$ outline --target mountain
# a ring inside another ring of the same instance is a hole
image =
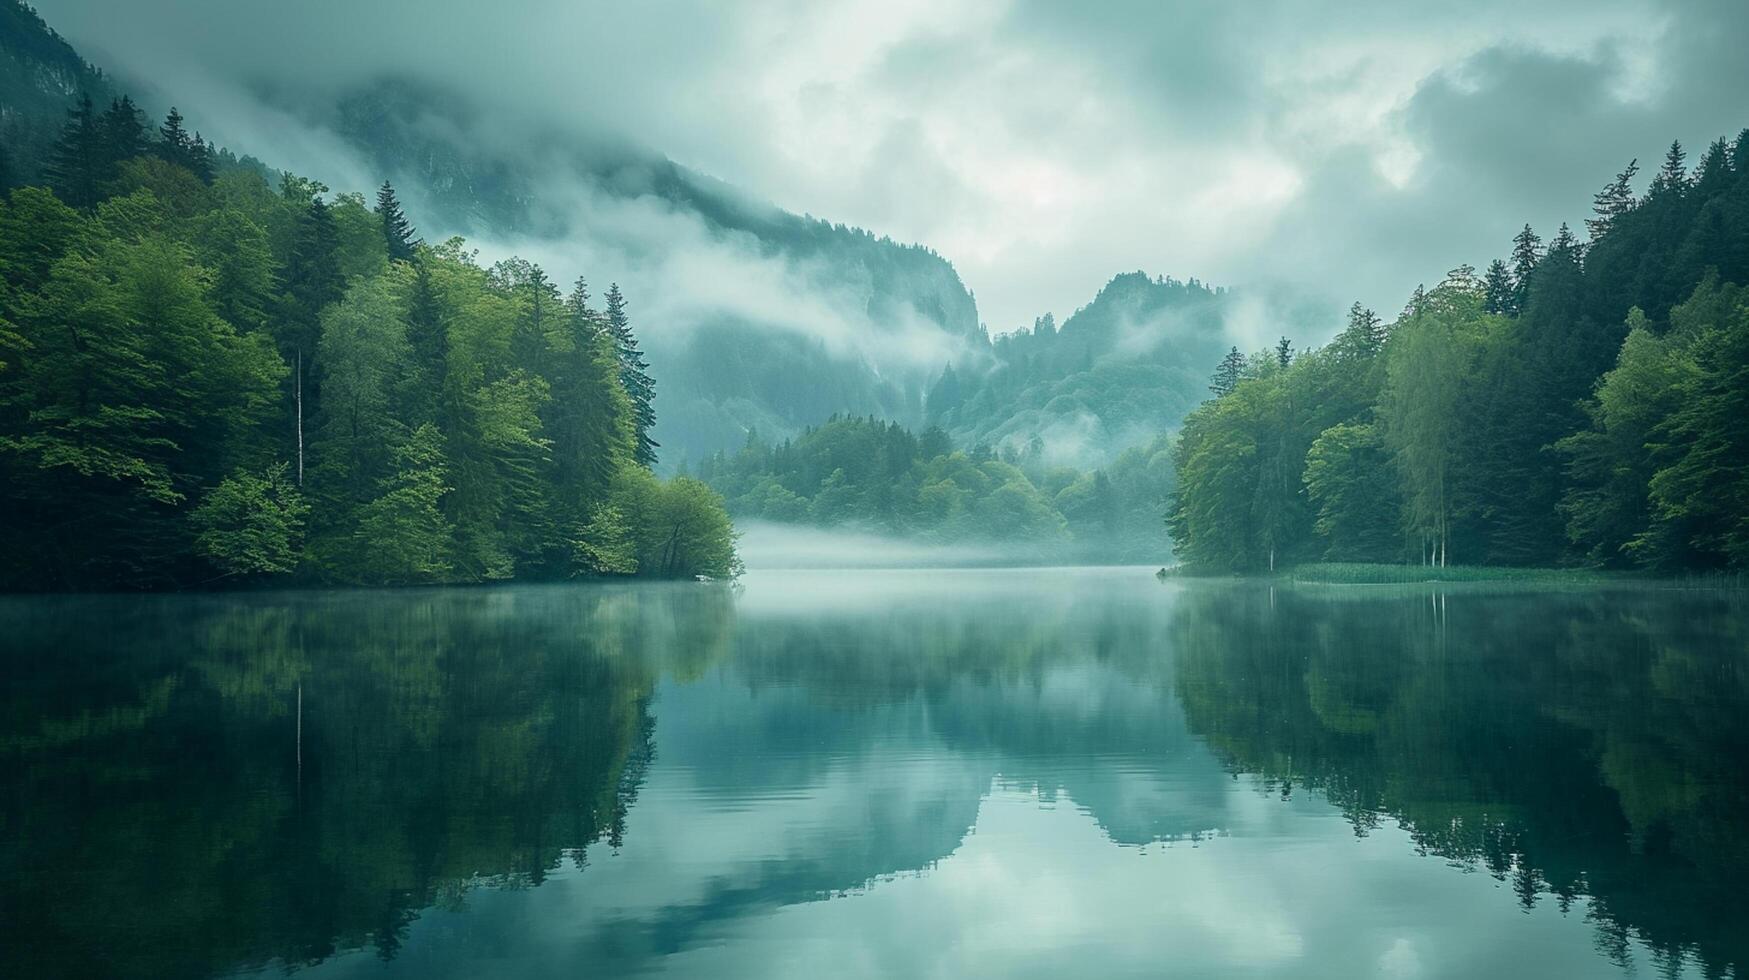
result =
[[[12,0],[0,4],[0,165],[0,173],[11,173],[16,180],[39,173],[48,149],[61,129],[65,110],[81,92],[90,94],[94,100],[107,99],[111,88],[109,80],[48,26],[32,8]]]
[[[778,208],[624,138],[575,132],[478,108],[457,90],[403,78],[384,78],[336,94],[263,87],[248,94],[308,152],[294,164],[345,190],[367,190],[389,178],[427,240],[465,235],[491,259],[520,254],[542,264],[555,279],[586,275],[597,298],[616,280],[632,301],[632,318],[657,382],[655,434],[666,468],[696,464],[718,451],[738,449],[750,435],[778,442],[836,415],[882,417],[916,429],[939,423],[960,445],[1041,454],[1048,463],[1093,467],[1174,427],[1206,394],[1207,376],[1235,336],[1305,336],[1336,321],[1322,309],[1291,308],[1265,295],[1131,272],[1116,277],[1059,328],[1048,314],[1029,330],[991,338],[980,323],[975,301],[950,261],[928,248]],[[104,102],[119,88],[17,0],[0,4],[0,125],[15,183],[34,180],[68,106],[81,90]],[[125,86],[151,111],[179,103],[192,122],[223,134],[226,120],[204,118],[202,106],[143,84]]]
[[[548,260],[555,276],[581,271],[599,288],[618,279],[640,307],[633,312],[658,382],[656,436],[669,463],[700,460],[716,450],[739,446],[750,431],[786,437],[837,412],[872,414],[916,424],[921,421],[925,387],[942,356],[964,358],[988,349],[973,299],[949,261],[924,246],[904,244],[852,227],[789,213],[623,139],[511,126],[439,87],[402,79],[382,79],[321,104],[268,94],[313,129],[339,138],[371,173],[393,180],[430,237],[458,234]],[[555,197],[575,206],[552,207]]]
[[[968,370],[949,368],[933,383],[926,407],[927,420],[946,429],[958,443],[1041,456],[1048,465],[1097,466],[1178,426],[1187,413],[1208,396],[1208,375],[1230,345],[1255,332],[1261,345],[1281,334],[1300,338],[1325,334],[1335,312],[1314,301],[1251,290],[1233,290],[1136,272],[1117,275],[1059,328],[1048,313],[1031,328],[996,338],[989,363]]]

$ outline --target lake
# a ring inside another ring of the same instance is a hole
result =
[[[1273,586],[1259,582],[1158,581],[1144,569],[754,572],[740,585],[557,585],[438,590],[0,599],[0,975],[418,977],[666,975],[692,977],[1571,977],[1740,975],[1749,953],[1749,602],[1741,592],[1621,586],[1591,589]]]

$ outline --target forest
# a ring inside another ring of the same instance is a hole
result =
[[[1248,356],[1233,348],[1214,374],[1211,397],[1187,417],[1173,453],[1177,484],[1167,518],[1177,558],[1189,568],[1220,572],[1267,570],[1317,560],[1520,566],[1586,565],[1668,571],[1749,567],[1749,298],[1740,287],[1749,280],[1749,130],[1734,141],[1715,140],[1692,169],[1679,142],[1672,144],[1642,196],[1635,193],[1636,161],[1597,194],[1585,242],[1564,225],[1545,243],[1527,224],[1513,240],[1510,256],[1477,270],[1460,266],[1432,289],[1418,288],[1393,322],[1355,304],[1345,329],[1324,347],[1296,354],[1289,343]]]
[[[943,544],[999,542],[1009,546],[1017,559],[1075,561],[1151,561],[1168,547],[1159,518],[1172,482],[1167,438],[1124,451],[1107,466],[1089,471],[1046,464],[1042,440],[1035,435],[1025,449],[995,451],[981,443],[966,451],[956,450],[947,433],[935,425],[918,435],[895,423],[870,418],[837,417],[772,446],[752,433],[739,453],[715,453],[700,466],[699,477],[722,493],[733,516],[786,523],[850,528]]]
[[[631,574],[669,578],[734,575],[733,532],[719,496],[697,480],[655,478],[653,382],[631,325],[631,300],[611,285],[597,307],[583,278],[564,289],[539,266],[515,258],[484,266],[461,239],[424,243],[386,180],[373,201],[235,157],[210,145],[174,110],[155,128],[125,95],[100,108],[87,96],[76,102],[33,178],[5,173],[9,196],[0,207],[0,473],[9,501],[0,518],[0,587],[16,589],[142,589],[291,581],[380,585]]]

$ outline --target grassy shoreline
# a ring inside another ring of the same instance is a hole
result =
[[[1160,569],[1160,578],[1247,578],[1283,580],[1294,583],[1340,585],[1501,582],[1589,585],[1640,583],[1720,588],[1749,588],[1749,577],[1741,572],[1659,574],[1642,571],[1620,571],[1589,568],[1550,568],[1494,566],[1435,566],[1376,563],[1319,562],[1273,572],[1248,575],[1201,574],[1181,566]]]

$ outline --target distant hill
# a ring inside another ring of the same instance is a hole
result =
[[[1178,426],[1186,414],[1207,397],[1210,372],[1231,344],[1244,346],[1247,333],[1258,333],[1257,344],[1284,334],[1297,339],[1326,333],[1335,313],[1317,304],[1132,272],[1115,276],[1095,297],[1060,326],[1047,314],[1030,329],[996,338],[989,364],[947,370],[932,384],[925,419],[946,429],[960,444],[1041,455],[1051,465],[1094,466]]]

